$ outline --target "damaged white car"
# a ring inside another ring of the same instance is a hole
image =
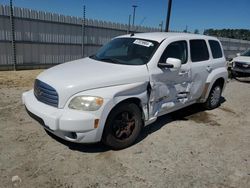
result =
[[[217,38],[200,35],[175,33],[142,33],[121,36],[115,38],[101,48],[95,55],[56,66],[45,71],[39,75],[35,81],[34,89],[24,93],[22,99],[29,114],[43,125],[46,130],[66,140],[81,143],[92,143],[101,141],[114,149],[121,149],[132,145],[138,137],[143,127],[155,121],[160,116],[195,103],[203,103],[208,110],[219,106],[221,94],[225,86],[228,76],[224,54],[220,43]]]

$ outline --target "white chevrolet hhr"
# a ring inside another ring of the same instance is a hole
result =
[[[221,44],[216,38],[207,36],[181,33],[142,33],[120,36],[115,38],[101,48],[95,55],[56,66],[45,71],[36,78],[33,89],[23,94],[22,99],[29,114],[41,124],[48,131],[66,140],[81,143],[92,143],[101,141],[114,149],[121,149],[132,145],[139,135],[143,127],[157,120],[157,117],[174,111],[195,103],[203,103],[208,110],[220,106],[220,98],[228,77],[225,59]]]

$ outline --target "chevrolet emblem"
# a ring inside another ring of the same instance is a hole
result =
[[[41,96],[43,93],[39,88],[36,88],[35,91],[37,95]]]

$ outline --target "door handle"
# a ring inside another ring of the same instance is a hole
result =
[[[206,70],[210,73],[212,70],[213,70],[211,66],[207,66]]]
[[[177,74],[180,76],[182,76],[188,73],[187,71],[181,71]]]

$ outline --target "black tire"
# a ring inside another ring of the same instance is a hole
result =
[[[139,135],[141,131],[143,126],[142,119],[142,113],[138,106],[136,104],[128,103],[122,103],[113,109],[109,115],[107,120],[105,126],[102,138],[102,142],[113,149],[117,150],[126,148],[130,146],[135,142]]]
[[[206,101],[203,105],[205,108],[205,109],[210,110],[217,108],[219,105],[220,107],[221,102],[222,86],[219,84],[215,84],[212,88]]]

